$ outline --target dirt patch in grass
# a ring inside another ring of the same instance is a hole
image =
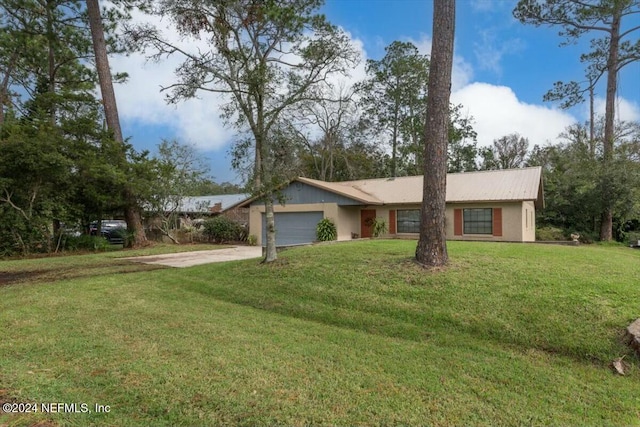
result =
[[[10,398],[9,397],[7,394],[7,390],[3,389],[0,389],[0,405],[6,403],[14,403],[14,400]]]
[[[78,267],[70,267],[11,272],[0,272],[0,287],[21,284],[42,284],[51,283],[63,280],[96,276],[100,276],[110,274],[124,274],[168,268],[160,265],[151,265],[134,263],[126,261],[109,261],[108,263],[93,265],[89,265]]]
[[[40,272],[36,271],[24,271],[22,272],[0,272],[0,286],[10,285],[9,284],[22,282],[29,281],[33,277],[37,277]],[[3,397],[0,393],[0,399]]]
[[[260,264],[263,266],[275,269],[278,268],[284,268],[288,267],[290,263],[288,259],[280,258],[277,259],[268,263],[263,261]]]
[[[0,416],[3,415],[9,418],[4,420],[0,417],[0,426],[5,426],[13,425],[19,416],[24,416],[24,414],[8,414],[1,410],[0,411]],[[8,395],[8,390],[0,388],[0,408],[5,404],[15,404],[20,402],[13,398]],[[39,420],[31,423],[21,424],[31,427],[56,427],[59,425],[48,420]]]

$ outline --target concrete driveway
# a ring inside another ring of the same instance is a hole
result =
[[[162,265],[180,268],[203,264],[255,258],[262,258],[262,248],[253,246],[240,246],[236,247],[215,250],[197,251],[158,255],[122,258],[135,262],[150,264]]]

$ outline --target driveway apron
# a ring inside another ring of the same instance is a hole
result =
[[[215,250],[197,251],[158,255],[122,258],[135,262],[168,266],[181,268],[204,264],[256,258],[262,257],[262,248],[253,246],[241,246]]]

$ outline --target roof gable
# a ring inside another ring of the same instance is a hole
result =
[[[531,167],[527,168],[457,173],[447,174],[446,203],[516,201],[534,201],[537,208],[544,207],[541,167]],[[422,202],[423,186],[423,175],[405,177],[372,179],[338,182],[329,182],[300,177],[289,183],[285,190],[289,189],[296,181],[348,198],[364,205],[405,204],[417,204]],[[240,205],[247,205],[258,198],[254,197],[244,201]]]
[[[329,182],[311,179],[309,178],[299,177],[297,181],[341,195],[348,198],[365,204],[380,205],[385,202],[374,195],[351,184],[351,182]]]
[[[326,203],[336,203],[341,206],[352,205],[361,205],[365,201],[361,199],[355,198],[353,194],[348,195],[340,191],[333,188],[326,188],[322,185],[315,185],[311,183],[306,179],[301,178],[294,181],[281,190],[280,198],[287,204],[302,204],[317,203],[321,202]]]

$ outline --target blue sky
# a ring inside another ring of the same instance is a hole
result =
[[[499,0],[457,0],[455,53],[452,102],[463,104],[466,113],[474,117],[479,145],[490,145],[492,140],[515,131],[530,139],[530,144],[545,145],[555,143],[557,135],[568,125],[587,119],[587,105],[582,105],[567,111],[559,110],[556,104],[543,102],[542,97],[557,81],[582,80],[585,70],[579,59],[580,54],[588,50],[590,35],[575,45],[558,47],[562,41],[557,28],[524,26],[512,17],[514,2]],[[240,175],[231,169],[228,152],[236,132],[225,127],[219,117],[218,106],[221,100],[209,94],[176,106],[166,105],[159,90],[161,86],[171,84],[173,70],[178,63],[178,57],[157,64],[145,62],[142,55],[112,58],[113,71],[127,71],[130,76],[129,82],[116,88],[124,132],[136,148],[153,150],[162,138],[175,138],[183,142],[194,144],[211,166],[211,173],[216,181],[240,182]],[[347,31],[363,56],[363,62],[353,73],[351,80],[356,81],[364,77],[364,59],[381,59],[386,45],[396,40],[411,41],[426,55],[430,52],[432,29],[432,2],[422,0],[327,0],[323,10],[329,20]],[[625,68],[620,76],[618,109],[622,120],[640,120],[640,62]],[[604,112],[604,85],[596,90],[596,109]],[[634,20],[626,25],[640,25],[640,17]],[[161,23],[169,35],[174,30]]]

